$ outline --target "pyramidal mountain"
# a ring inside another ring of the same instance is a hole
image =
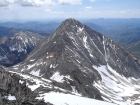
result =
[[[45,37],[38,34],[27,31],[23,32],[24,31],[20,31],[9,37],[4,37],[0,39],[0,65],[9,66],[16,64],[24,60],[27,56],[41,40],[45,39]]]
[[[64,105],[66,104],[71,105],[91,105],[95,102],[94,99],[101,100],[97,105],[102,105],[102,102],[105,101],[109,103],[103,103],[103,104],[110,105],[116,104],[121,105],[138,105],[140,102],[140,63],[138,59],[137,59],[112,40],[82,24],[78,21],[70,18],[62,22],[62,23],[58,28],[53,35],[44,40],[36,46],[32,52],[28,56],[24,61],[10,68],[4,68],[7,72],[18,75],[22,80],[27,82],[20,82],[21,84],[26,83],[27,88],[31,89],[32,92],[38,94],[35,98],[37,100],[43,100],[47,103],[48,102],[57,105],[61,104]],[[66,97],[71,97],[71,94],[76,100],[78,96],[82,99],[72,103],[73,100],[69,101]],[[89,98],[93,101],[93,103],[88,100],[85,104],[82,100],[83,96]],[[81,101],[82,103],[77,103]],[[53,98],[58,97],[60,98]]]

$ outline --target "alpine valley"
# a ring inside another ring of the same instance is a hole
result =
[[[12,52],[17,52],[15,55],[16,56],[18,52],[26,53],[29,49],[29,54],[26,59],[19,63],[11,67],[0,67],[0,105],[95,105],[140,105],[140,61],[122,47],[109,38],[104,36],[101,34],[80,23],[80,22],[74,19],[70,18],[62,22],[62,23],[56,30],[53,35],[45,39],[45,38],[37,34],[35,39],[29,31],[24,33],[20,32],[8,38],[2,38],[1,44],[7,46],[3,48],[0,46],[1,50],[2,49],[6,48]],[[13,41],[25,42],[13,45]],[[9,53],[4,53],[4,51],[1,55],[9,55]],[[32,51],[30,46],[33,46]],[[25,47],[21,47],[22,44]],[[28,49],[21,49],[26,48]]]

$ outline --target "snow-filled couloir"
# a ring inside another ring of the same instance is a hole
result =
[[[55,32],[54,34],[45,40],[42,41],[28,56],[25,61],[15,66],[10,70],[17,72],[28,74],[44,79],[48,79],[52,81],[54,86],[64,89],[68,91],[77,93],[84,97],[92,98],[117,104],[122,105],[132,105],[140,102],[140,79],[139,81],[140,75],[140,63],[138,59],[137,59],[126,51],[120,46],[112,40],[104,36],[99,33],[92,30],[88,27],[73,19],[66,19]],[[54,93],[50,91],[46,93],[43,93],[41,97],[44,95],[45,99],[49,94],[53,96],[54,94],[58,95],[58,93]],[[66,96],[60,93],[59,95]],[[48,103],[49,101],[53,101],[48,99]],[[91,104],[87,102],[87,105]]]

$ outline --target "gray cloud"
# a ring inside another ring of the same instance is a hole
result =
[[[51,0],[19,0],[19,2],[18,3],[22,6],[31,6],[38,7],[51,5],[55,5],[56,3]]]
[[[51,0],[0,0],[0,7],[5,8],[10,6],[14,3],[19,4],[24,7],[29,6],[37,7],[46,6],[55,5],[56,3]]]
[[[16,1],[13,0],[0,0],[0,7],[2,8],[6,8],[11,7],[9,6]]]

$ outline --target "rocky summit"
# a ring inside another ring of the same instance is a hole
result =
[[[45,102],[55,103],[55,98],[54,101],[48,99],[50,94],[52,95],[54,92],[64,93],[76,95],[104,101],[121,105],[122,104],[126,105],[130,104],[133,105],[137,105],[140,100],[140,63],[138,59],[137,59],[112,40],[82,24],[78,21],[70,18],[62,22],[62,23],[58,28],[53,35],[44,40],[36,46],[33,50],[23,62],[16,65],[10,68],[5,68],[6,72],[14,73],[18,75],[24,79],[27,83],[27,87],[31,89],[33,93],[34,92],[38,92],[35,99],[41,99],[43,98]]]

